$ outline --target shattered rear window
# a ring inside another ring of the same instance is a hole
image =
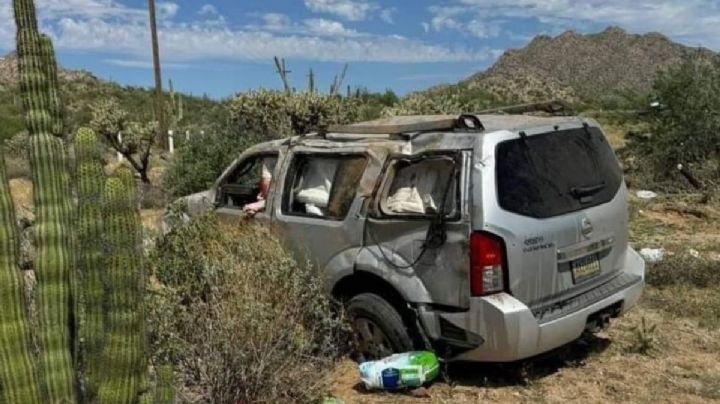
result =
[[[496,151],[496,170],[499,204],[503,209],[526,216],[541,218],[553,217],[607,203],[615,196],[622,182],[622,173],[612,149],[599,129],[589,127],[576,129],[557,131],[505,141],[499,144]]]

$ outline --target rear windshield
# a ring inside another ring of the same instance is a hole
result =
[[[496,166],[499,204],[503,209],[523,215],[539,218],[545,218],[565,214],[609,202],[617,192],[622,181],[622,173],[612,149],[599,129],[590,127],[552,132],[505,141],[497,145]]]

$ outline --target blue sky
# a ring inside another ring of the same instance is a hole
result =
[[[280,83],[272,62],[273,55],[285,57],[292,85],[298,88],[306,88],[309,68],[315,71],[320,88],[326,88],[345,63],[350,63],[345,83],[378,91],[390,88],[402,94],[439,84],[455,82],[489,66],[507,49],[522,47],[536,34],[554,35],[570,29],[583,33],[600,31],[611,24],[635,33],[657,31],[688,45],[720,49],[720,0],[495,0],[157,0],[160,19],[161,50],[165,79],[173,79],[175,87],[184,91],[219,98],[252,88],[280,88]],[[130,85],[150,86],[152,82],[146,0],[36,0],[43,29],[53,37],[62,64],[68,67],[86,69],[103,78]],[[14,48],[14,25],[11,18],[10,0],[0,0],[0,53]]]

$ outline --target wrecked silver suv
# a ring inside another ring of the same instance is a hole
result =
[[[529,116],[512,109],[463,116],[407,116],[331,128],[322,132],[259,144],[246,151],[225,171],[210,190],[187,198],[189,212],[199,212],[209,200],[219,215],[242,216],[245,205],[261,203],[254,219],[271,222],[298,255],[309,258],[325,276],[328,291],[344,302],[356,332],[361,360],[419,348],[431,348],[454,360],[509,362],[543,353],[577,339],[584,331],[597,331],[635,305],[644,286],[644,261],[628,244],[627,192],[619,164],[599,125],[590,119],[567,116]],[[257,185],[262,178],[270,182],[265,196]]]

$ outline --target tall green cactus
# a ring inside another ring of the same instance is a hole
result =
[[[76,170],[76,178],[78,205],[78,218],[77,222],[78,244],[81,248],[78,257],[78,298],[81,302],[76,306],[77,348],[79,354],[81,383],[86,394],[87,401],[91,401],[96,396],[102,369],[101,359],[104,339],[103,316],[104,289],[103,274],[104,263],[102,233],[103,227],[102,195],[105,179],[100,149],[96,135],[91,129],[82,128],[77,131],[75,138]]]
[[[18,236],[14,208],[7,179],[4,162],[0,154],[0,309],[0,368],[0,403],[40,403],[40,398],[35,364],[33,358],[30,343],[30,330],[25,302],[24,286],[21,272],[17,264],[18,254]]]
[[[144,347],[141,285],[143,280],[140,260],[142,245],[138,229],[137,196],[134,183],[130,184],[131,175],[125,167],[119,169],[116,176],[107,179],[104,191],[105,231],[105,240],[107,251],[107,278],[110,285],[107,298],[107,333],[103,357],[104,362],[113,366],[104,366],[104,372],[98,395],[99,401],[103,403],[131,403],[139,398],[144,370]]]
[[[62,107],[59,99],[57,68],[51,40],[38,32],[33,0],[13,0],[17,33],[20,84],[27,128],[30,136],[30,159],[34,189],[36,254],[34,265],[37,281],[36,296],[39,354],[37,362],[33,360],[22,278],[16,264],[18,246],[13,207],[3,165],[0,169],[0,312],[0,403],[74,403],[77,397],[83,402],[118,403],[136,402],[147,387],[143,306],[144,275],[142,257],[142,236],[135,181],[130,171],[124,167],[106,181],[97,140],[92,131],[81,129],[76,136],[76,177],[79,215],[75,218],[67,156],[63,139]],[[75,229],[82,245],[76,250]],[[78,385],[82,394],[75,394]],[[73,346],[76,354],[73,364]]]
[[[17,49],[19,64],[21,89],[24,96],[27,129],[30,135],[30,163],[32,171],[36,215],[35,234],[37,249],[35,268],[37,280],[37,305],[39,329],[41,391],[45,402],[71,402],[75,401],[74,376],[71,354],[71,315],[72,299],[70,279],[73,260],[72,203],[64,144],[61,138],[54,136],[57,124],[61,120],[57,89],[52,87],[57,81],[57,70],[51,62],[54,58],[50,41],[38,32],[34,5],[32,0],[14,0],[14,8],[17,27]]]

